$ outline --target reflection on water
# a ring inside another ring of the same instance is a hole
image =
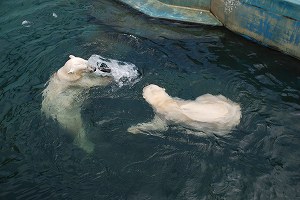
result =
[[[220,28],[182,24],[150,19],[114,1],[99,0],[95,1],[68,0],[42,1],[29,0],[0,2],[0,46],[1,50],[0,87],[0,197],[6,199],[296,199],[299,195],[299,153],[300,105],[299,101],[300,91],[299,61],[277,52],[255,44]],[[136,65],[143,75],[135,85],[120,87],[113,85],[103,88],[91,88],[82,108],[82,115],[88,136],[95,144],[95,153],[88,155],[73,144],[72,139],[55,121],[47,120],[40,112],[42,98],[41,93],[50,75],[63,65],[70,54],[88,59],[93,53],[114,59],[127,61]],[[212,137],[206,138],[185,134],[179,130],[170,130],[164,133],[155,132],[150,135],[133,135],[126,132],[127,128],[142,121],[148,121],[153,118],[153,111],[143,99],[141,93],[144,86],[151,83],[157,84],[170,91],[170,95],[189,100],[206,93],[221,94],[240,104],[242,108],[242,119],[238,128],[226,137]],[[31,27],[21,26],[24,20],[31,22]]]

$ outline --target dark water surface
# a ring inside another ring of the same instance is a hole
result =
[[[182,24],[148,18],[114,1],[104,0],[85,1],[79,0],[16,0],[0,2],[0,180],[0,199],[146,199],[300,199],[300,135],[300,61],[280,53],[255,44],[222,28]],[[87,154],[72,143],[72,138],[55,121],[47,119],[40,112],[42,98],[41,93],[50,75],[63,65],[71,54],[88,59],[93,54],[133,63],[141,70],[142,78],[136,85],[119,87],[115,85],[90,89],[88,98],[82,107],[82,114],[88,136],[95,144],[95,152]],[[240,125],[226,137],[200,137],[171,129],[164,133],[160,133],[133,135],[127,132],[127,128],[137,123],[147,121],[153,118],[153,111],[143,99],[141,94],[143,86],[154,83],[166,88],[170,95],[188,99],[192,99],[206,93],[221,94],[240,104],[242,108],[242,117]]]

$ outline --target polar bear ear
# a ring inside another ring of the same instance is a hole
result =
[[[71,59],[76,57],[73,55],[69,55],[70,60]]]
[[[74,69],[72,67],[68,72],[68,74],[73,74],[74,73]]]

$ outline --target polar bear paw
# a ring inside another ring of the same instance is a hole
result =
[[[168,127],[166,121],[161,119],[161,118],[156,115],[152,121],[145,123],[140,123],[134,126],[129,127],[127,130],[129,132],[134,134],[145,133],[155,131],[161,132],[163,131],[167,131],[168,129]]]
[[[88,138],[83,137],[79,137],[77,138],[76,138],[74,142],[75,144],[86,152],[88,153],[92,153],[94,150],[95,146],[96,145],[87,139]]]
[[[129,133],[136,134],[142,133],[142,131],[137,127],[139,126],[132,126],[127,129],[127,130]]]

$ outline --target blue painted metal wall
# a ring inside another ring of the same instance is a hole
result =
[[[176,0],[118,0],[140,11],[147,15],[152,17],[166,19],[179,21],[196,23],[205,24],[216,26],[222,26],[222,23],[216,19],[216,17],[208,10],[198,8],[194,8],[175,5],[166,3],[168,2],[176,4]],[[196,0],[190,0],[191,5]],[[202,0],[202,2],[207,2],[211,0]],[[188,2],[186,0],[186,5]],[[161,2],[164,1],[165,3]]]
[[[226,5],[226,0],[212,0],[211,7],[212,13],[228,28],[233,31],[251,38],[270,47],[281,51],[295,57],[300,58],[300,1],[292,0],[236,0],[236,5],[230,9],[226,8],[229,4]]]
[[[118,0],[152,17],[168,19],[195,23],[199,23],[219,26],[223,24],[225,26],[229,29],[237,33],[257,41],[272,48],[279,50],[285,53],[300,59],[300,0]]]

